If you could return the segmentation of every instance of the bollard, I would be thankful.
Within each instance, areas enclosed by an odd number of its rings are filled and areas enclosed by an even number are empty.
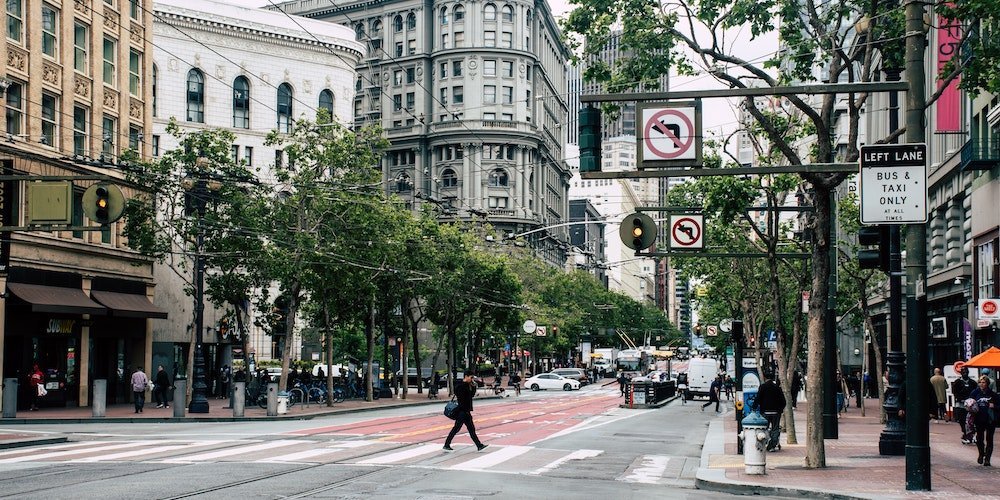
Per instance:
[[[766,448],[768,437],[768,421],[755,410],[742,420],[743,431],[740,436],[743,442],[745,473],[749,475],[761,475],[766,474]]]
[[[185,417],[186,411],[186,379],[177,379],[174,381],[173,404],[173,417],[178,418]]]
[[[266,415],[269,416],[277,416],[277,412],[278,400],[277,401],[278,384],[272,382],[267,384],[267,396]]]
[[[244,417],[245,407],[245,398],[246,394],[245,389],[246,382],[234,382],[234,390],[231,402],[234,417]]]
[[[92,413],[92,417],[106,417],[107,388],[107,379],[95,379],[93,382]]]
[[[5,378],[3,381],[3,390],[2,413],[2,418],[16,418],[18,391],[18,382],[17,378]]]

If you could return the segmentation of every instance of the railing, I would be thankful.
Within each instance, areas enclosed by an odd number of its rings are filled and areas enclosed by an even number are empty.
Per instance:
[[[993,137],[987,140],[974,138],[965,143],[961,150],[961,160],[962,170],[989,170],[1000,163],[1000,137]]]
[[[507,216],[512,217],[516,214],[514,209],[489,209],[488,211],[489,215],[494,216]]]
[[[415,126],[413,125],[406,125],[408,126],[395,127],[387,129],[387,135],[392,136],[396,136],[401,135],[408,134],[412,133]]]

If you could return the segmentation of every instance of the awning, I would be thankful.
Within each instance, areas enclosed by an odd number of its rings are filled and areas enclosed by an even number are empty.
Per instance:
[[[89,298],[81,289],[8,282],[7,287],[9,292],[31,305],[31,311],[38,312],[103,315],[107,313],[107,309]]]
[[[112,316],[121,317],[144,318],[159,318],[164,319],[168,317],[167,312],[154,305],[145,295],[132,294],[92,290],[91,294],[92,298],[110,309]]]

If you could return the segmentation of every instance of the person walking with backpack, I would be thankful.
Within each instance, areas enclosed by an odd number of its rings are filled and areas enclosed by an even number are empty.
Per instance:
[[[758,390],[754,405],[759,409],[768,422],[769,432],[770,437],[767,444],[767,451],[772,451],[776,448],[780,448],[780,427],[781,417],[787,402],[785,397],[781,389],[775,382],[772,374],[766,373],[764,375],[765,381]]]

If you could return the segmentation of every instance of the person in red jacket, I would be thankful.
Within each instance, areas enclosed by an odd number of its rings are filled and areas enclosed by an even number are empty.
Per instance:
[[[34,364],[31,372],[29,376],[30,411],[38,411],[39,387],[44,381],[44,375],[37,364]]]

